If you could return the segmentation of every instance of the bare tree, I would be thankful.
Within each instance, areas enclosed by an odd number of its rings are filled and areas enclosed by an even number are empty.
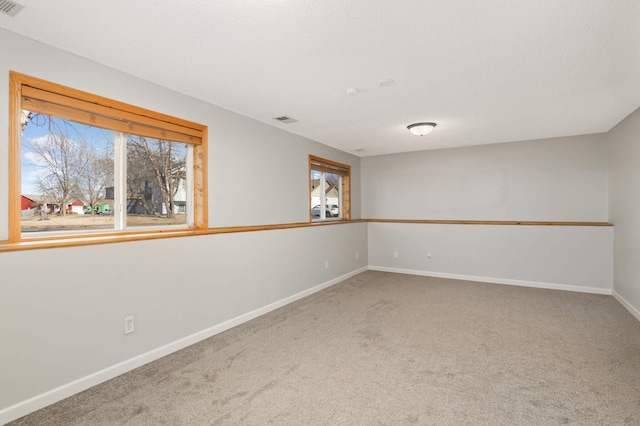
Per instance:
[[[139,169],[143,167],[149,171],[160,193],[166,209],[167,218],[174,218],[175,203],[174,199],[182,181],[186,178],[186,151],[184,144],[158,139],[149,139],[145,137],[130,135],[128,141],[128,171],[132,168]],[[134,160],[143,163],[138,165],[133,164]]]
[[[94,208],[99,200],[103,199],[105,196],[106,187],[113,183],[113,174],[114,166],[112,156],[101,154],[95,151],[87,151],[86,165],[82,174],[78,176],[78,188],[85,202],[90,206],[91,214],[94,214]]]
[[[127,150],[127,197],[137,201],[139,205],[143,207],[146,214],[150,214],[154,212],[155,208],[153,201],[153,195],[152,184],[155,180],[155,173],[151,170],[146,152],[138,145],[130,143]]]
[[[86,139],[78,140],[72,140],[69,136],[72,126],[70,122],[63,120],[55,120],[48,117],[48,134],[43,138],[32,141],[27,148],[33,158],[35,165],[41,169],[38,184],[40,193],[59,205],[61,215],[65,215],[68,203],[75,197],[79,197],[79,179],[85,172],[89,157]]]
[[[338,188],[340,184],[340,176],[336,174],[330,173],[325,173],[325,181],[327,185],[326,184],[325,192],[327,193],[333,188]]]

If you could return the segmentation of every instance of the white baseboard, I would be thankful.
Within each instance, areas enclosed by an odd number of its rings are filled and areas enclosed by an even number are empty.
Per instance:
[[[618,293],[614,290],[613,293],[613,297],[624,307],[639,321],[640,321],[640,310],[637,309],[633,306],[625,299]]]
[[[388,267],[376,266],[369,265],[369,270],[433,277],[454,279],[481,282],[528,287],[569,291],[595,294],[608,295],[612,295],[612,289],[581,286],[541,282],[519,280],[487,277],[426,271],[405,269]]]
[[[80,392],[177,351],[234,327],[298,300],[336,284],[360,273],[367,271],[369,267],[364,267],[351,272],[270,304],[183,338],[104,369],[36,396],[4,409],[0,410],[0,424],[5,424]]]

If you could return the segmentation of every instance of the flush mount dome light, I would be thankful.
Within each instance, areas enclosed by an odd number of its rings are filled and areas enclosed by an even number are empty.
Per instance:
[[[430,122],[423,122],[421,123],[415,123],[408,126],[407,125],[407,129],[411,131],[411,133],[417,136],[423,136],[428,134],[436,127],[436,123]]]

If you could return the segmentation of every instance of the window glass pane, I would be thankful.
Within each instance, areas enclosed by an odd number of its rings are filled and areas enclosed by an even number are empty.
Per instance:
[[[340,202],[341,196],[340,192],[341,182],[341,176],[337,174],[329,173],[324,173],[325,177],[325,201],[326,207],[327,217],[340,217]]]
[[[311,214],[312,220],[324,220],[334,218],[341,217],[341,185],[342,179],[341,175],[326,172],[312,169],[310,178],[311,180]]]
[[[146,226],[157,226],[186,225],[189,199],[187,184],[187,144],[133,135],[127,135],[126,220],[127,227]]]
[[[24,236],[36,236],[46,231],[59,231],[67,233],[75,233],[79,231],[110,230],[114,229],[113,207],[114,165],[113,161],[114,143],[114,133],[111,131],[28,111],[22,111],[21,166],[21,231]]]

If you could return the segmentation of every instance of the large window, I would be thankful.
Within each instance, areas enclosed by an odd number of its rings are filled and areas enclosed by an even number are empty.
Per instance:
[[[206,126],[171,117],[12,72],[11,77],[11,166],[10,241],[34,237],[47,237],[119,232],[162,231],[206,228],[206,201],[205,178]]]
[[[309,156],[310,182],[310,215],[312,221],[338,220],[343,219],[347,220],[351,219],[350,202],[350,166],[313,156]]]

